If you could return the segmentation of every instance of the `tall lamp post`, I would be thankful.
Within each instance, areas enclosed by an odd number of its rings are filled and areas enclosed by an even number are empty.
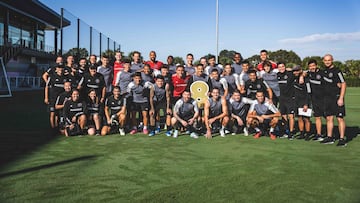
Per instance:
[[[217,63],[219,63],[219,0],[216,0],[216,55]]]

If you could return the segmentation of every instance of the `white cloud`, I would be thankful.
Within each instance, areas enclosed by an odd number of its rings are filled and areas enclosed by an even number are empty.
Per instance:
[[[289,44],[298,44],[315,42],[322,41],[360,41],[360,32],[354,32],[350,33],[332,33],[314,34],[298,38],[288,38],[279,40],[280,43]]]

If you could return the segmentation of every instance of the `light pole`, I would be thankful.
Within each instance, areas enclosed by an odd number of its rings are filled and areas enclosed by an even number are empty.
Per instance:
[[[216,55],[217,63],[219,63],[219,0],[216,0]]]

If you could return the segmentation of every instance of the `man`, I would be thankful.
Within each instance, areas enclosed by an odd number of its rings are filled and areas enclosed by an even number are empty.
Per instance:
[[[141,60],[141,56],[140,52],[136,51],[134,51],[132,55],[132,61],[133,59],[130,70],[133,72],[141,71],[143,69],[143,65],[144,65]]]
[[[193,54],[189,53],[188,53],[186,57],[186,61],[187,61],[185,65],[184,64],[184,69],[186,73],[186,74],[191,75],[193,75],[195,73],[195,69],[193,63],[193,58],[194,60]]]
[[[150,60],[144,63],[147,64],[148,64],[152,70],[160,70],[161,66],[163,66],[163,63],[161,61],[157,61],[156,58],[156,53],[155,51],[151,51],[149,54],[149,56]]]
[[[119,86],[121,91],[121,93],[119,94],[123,95],[127,93],[127,88],[129,84],[132,80],[132,72],[130,69],[130,61],[126,60],[125,60],[122,65],[123,69],[117,73],[117,74],[115,77],[115,86]]]
[[[219,88],[215,87],[214,86],[210,93],[211,97],[205,102],[204,111],[204,121],[206,129],[206,138],[208,139],[212,138],[212,131],[214,131],[220,128],[219,132],[221,137],[225,137],[225,127],[229,121],[227,104],[225,99],[224,97],[220,97],[220,92]]]
[[[212,69],[210,76],[210,83],[209,83],[211,87],[210,92],[212,92],[212,89],[217,88],[219,91],[220,96],[226,99],[227,98],[229,93],[228,90],[228,83],[225,78],[220,78],[220,74],[217,69]]]
[[[90,65],[89,69],[89,73],[85,73],[83,77],[80,79],[79,84],[77,89],[79,89],[83,95],[87,95],[90,89],[95,89],[96,93],[100,99],[101,103],[103,103],[104,102],[106,97],[105,93],[106,93],[105,81],[103,75],[97,72],[97,66],[91,65]]]
[[[294,127],[295,123],[294,119],[295,109],[294,92],[294,88],[293,84],[295,79],[293,73],[294,72],[287,71],[284,63],[280,61],[277,65],[278,69],[279,72],[277,73],[279,86],[280,90],[279,103],[279,107],[282,117],[283,120],[285,124],[285,129],[289,140],[292,140],[294,135]]]
[[[57,56],[56,59],[55,63],[56,65],[47,69],[44,73],[43,72],[42,78],[46,84],[47,80],[48,82],[48,77],[54,73],[57,66],[60,65],[62,66],[63,64],[63,57],[61,56]]]
[[[265,100],[265,96],[263,92],[259,91],[256,94],[256,100],[251,106],[248,113],[247,120],[247,125],[249,126],[253,123],[255,119],[257,120],[259,124],[253,125],[254,129],[256,130],[256,134],[254,136],[255,139],[259,139],[262,134],[266,132],[269,127],[270,127],[269,133],[272,140],[276,140],[276,135],[273,134],[275,126],[277,125],[278,121],[278,117],[281,116],[281,115],[279,111],[273,104],[266,101]]]
[[[69,82],[65,82],[64,85],[64,92],[61,93],[57,98],[55,104],[55,110],[56,110],[59,117],[59,129],[63,135],[64,133],[65,125],[65,121],[63,113],[63,110],[65,102],[71,99],[71,83]]]
[[[172,55],[169,55],[167,58],[167,64],[169,68],[169,73],[172,75],[176,73],[176,65],[174,63],[174,59]]]
[[[165,115],[166,119],[166,129],[168,130],[166,133],[167,136],[171,136],[171,113],[172,115],[171,106],[170,93],[169,84],[164,83],[164,77],[160,75],[159,74],[156,78],[155,83],[153,90],[154,91],[150,91],[150,106],[151,108],[149,112],[151,129],[149,136],[154,136],[155,134],[160,132],[160,110],[162,110]]]
[[[65,68],[61,65],[57,65],[55,69],[55,72],[51,74],[48,78],[48,80],[44,89],[44,103],[48,105],[48,110],[50,114],[50,125],[53,131],[53,133],[57,132],[56,128],[58,127],[56,111],[55,110],[55,103],[57,98],[64,90],[64,83],[66,82],[66,78],[63,74],[63,69]]]
[[[317,61],[313,59],[310,59],[308,63],[308,79],[310,84],[311,92],[311,100],[313,113],[315,118],[316,134],[313,139],[315,141],[321,141],[324,139],[321,133],[322,129],[322,124],[321,117],[324,116],[324,84],[323,78],[324,74],[323,70],[320,70],[317,66]]]
[[[192,83],[198,81],[202,81],[208,84],[210,89],[211,89],[211,84],[210,77],[204,73],[204,68],[203,64],[198,64],[195,69],[195,73],[190,77],[189,78],[186,89],[189,91],[190,91],[190,87]]]
[[[245,81],[246,83],[249,79],[249,72],[248,74],[249,68],[249,61],[247,60],[245,60],[241,62],[242,70],[239,76],[240,89],[240,93],[244,96],[246,96],[247,95],[245,87]]]
[[[231,119],[231,123],[232,131],[234,134],[238,133],[241,128],[243,128],[244,135],[248,137],[248,130],[246,126],[246,119],[248,112],[250,106],[254,101],[247,98],[246,97],[242,97],[239,90],[235,90],[232,95],[229,101],[228,107],[229,113]]]
[[[89,72],[87,64],[87,62],[86,58],[80,58],[79,62],[78,71],[79,74],[82,75],[85,73]]]
[[[266,93],[264,92],[268,93],[265,95],[269,100],[272,104],[272,98],[273,96],[272,91],[268,84],[262,79],[258,79],[256,75],[256,71],[254,70],[249,70],[248,72],[249,76],[249,80],[245,83],[245,89],[247,93],[247,98],[254,100],[256,99],[256,92],[260,91]]]
[[[241,63],[243,59],[240,53],[236,52],[234,55],[233,60],[233,64],[230,66],[232,66],[234,70],[234,74],[235,73],[239,75],[242,71],[242,63]]]
[[[199,63],[203,65],[204,69],[205,69],[208,65],[206,57],[201,57],[199,61]],[[205,74],[207,74],[206,72]]]
[[[71,82],[71,88],[73,89],[77,88],[80,80],[81,80],[82,76],[79,72],[78,66],[75,64],[74,63],[71,67],[69,74],[66,75],[67,81]]]
[[[213,69],[217,69],[220,76],[222,74],[222,70],[223,68],[220,64],[216,64],[216,57],[214,55],[210,55],[208,59],[208,65],[205,69],[205,74],[210,75]]]
[[[91,56],[90,54],[89,61],[89,65],[91,66],[92,65],[98,67],[97,58],[97,56],[93,54]]]
[[[116,82],[116,77],[118,73],[119,72],[123,70],[123,62],[121,61],[122,59],[122,53],[120,51],[116,51],[115,54],[115,60],[113,66],[113,77],[114,75],[112,84],[114,87]]]
[[[86,125],[87,117],[86,119],[87,110],[87,106],[85,102],[84,101],[80,101],[79,96],[79,92],[77,89],[73,89],[71,95],[71,100],[67,101],[64,106],[63,113],[66,124],[65,129],[65,135],[66,137],[76,135],[82,135],[84,132]]]
[[[278,98],[280,95],[280,89],[278,81],[278,77],[277,75],[278,69],[273,69],[271,68],[271,64],[269,61],[265,61],[263,64],[263,71],[260,71],[260,78],[261,78],[268,84],[272,91],[272,96],[273,94],[272,100],[275,106],[277,106],[278,102]]]
[[[333,120],[335,115],[337,119],[339,131],[340,139],[337,145],[341,147],[346,146],[347,144],[344,138],[345,136],[345,131],[346,127],[344,118],[345,116],[345,104],[344,100],[346,88],[346,83],[343,76],[342,72],[338,68],[334,66],[333,61],[333,57],[331,54],[327,54],[323,57],[323,61],[326,68],[324,71],[324,90],[325,95],[324,100],[324,108],[326,118],[327,132],[327,137],[320,143],[327,144],[333,144],[335,140],[334,141],[333,134],[333,127],[334,125]]]
[[[74,56],[70,55],[69,55],[66,60],[66,66],[64,68],[64,75],[66,76],[71,72],[71,68],[73,67],[74,64],[75,66],[74,61]]]
[[[235,90],[241,90],[239,79],[239,76],[236,72],[235,74],[233,69],[230,63],[226,63],[224,67],[224,69],[222,77],[223,78],[227,81],[228,85],[228,93],[226,99],[228,100],[231,96]]]
[[[106,99],[105,104],[105,111],[104,109],[106,120],[106,125],[104,125],[101,131],[101,135],[104,136],[116,130],[119,130],[120,135],[123,136],[125,135],[125,131],[124,129],[126,118],[126,100],[125,96],[120,95],[121,90],[119,86],[115,86],[113,90],[113,94],[109,97]],[[115,129],[115,127],[118,127],[118,129]]]
[[[103,55],[101,59],[102,65],[97,68],[97,72],[103,75],[105,83],[106,89],[106,96],[107,98],[110,94],[111,96],[112,88],[112,84],[114,75],[113,68],[113,67],[109,65],[109,60],[108,56],[104,55]]]
[[[184,67],[180,65],[178,65],[176,69],[176,75],[175,73],[172,77],[173,89],[173,95],[172,93],[173,100],[172,102],[174,103],[179,99],[186,88],[190,77],[190,75],[186,75],[184,69]]]
[[[104,108],[103,103],[100,103],[100,100],[98,95],[96,95],[96,90],[94,89],[90,89],[90,91],[88,93],[88,97],[86,101],[87,103],[87,108],[88,112],[87,116],[88,122],[88,134],[91,135],[100,135],[101,125],[102,118],[104,114]]]
[[[268,55],[268,51],[264,49],[265,50],[261,50],[260,53],[260,62],[257,67],[258,72],[259,71],[262,71],[263,69],[263,62],[267,60],[269,60],[272,65],[272,69],[273,69],[277,68],[277,64],[274,62],[268,59],[269,58]]]
[[[133,81],[128,85],[127,90],[128,94],[132,97],[131,116],[133,127],[133,128],[130,133],[130,134],[134,135],[133,134],[137,133],[137,126],[136,113],[138,112],[142,114],[143,129],[143,134],[147,134],[149,133],[148,128],[148,121],[149,101],[150,91],[153,91],[153,85],[152,83],[143,81],[141,77],[141,73],[136,71],[133,77]]]
[[[179,130],[184,127],[189,133],[190,131],[190,137],[196,139],[199,137],[195,131],[196,122],[199,112],[199,111],[195,100],[191,98],[191,94],[188,90],[184,90],[182,93],[182,98],[178,100],[177,101],[174,106],[173,111],[173,116],[171,119],[171,123],[174,129],[175,129],[172,137],[177,138],[179,134]]]

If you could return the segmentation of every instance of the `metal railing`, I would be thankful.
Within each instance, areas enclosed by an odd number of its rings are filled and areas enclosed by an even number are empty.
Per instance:
[[[17,76],[15,77],[7,77],[8,80],[10,85],[10,89],[12,90],[16,89],[35,88],[41,88],[41,82],[42,78],[40,77],[21,76]],[[6,78],[4,77],[0,77],[0,89],[4,89],[7,88],[6,82]]]

